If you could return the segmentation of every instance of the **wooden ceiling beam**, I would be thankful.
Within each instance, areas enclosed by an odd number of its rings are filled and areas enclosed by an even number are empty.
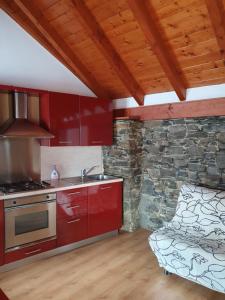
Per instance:
[[[72,0],[74,8],[74,13],[76,17],[79,21],[87,33],[94,42],[103,55],[119,77],[121,81],[137,102],[140,106],[144,104],[144,92],[119,55],[96,20],[88,8],[83,0]]]
[[[98,97],[107,98],[111,98],[111,95],[106,91],[104,89],[96,80],[92,73],[91,73],[74,53],[72,50],[59,35],[56,31],[45,19],[43,15],[36,7],[32,1],[24,0],[0,0],[0,1],[4,10],[4,3],[8,3],[8,5],[13,2],[17,7],[15,14],[19,11],[23,13],[33,26],[48,43],[51,47],[51,52],[60,55],[60,60],[64,63],[66,67],[70,66],[70,70],[73,70],[73,74],[76,76],[94,92]],[[48,46],[44,42],[43,47]],[[13,18],[16,19],[13,13]],[[47,47],[48,51],[50,49]]]
[[[193,101],[185,101],[181,102],[173,103],[150,105],[142,107],[129,108],[121,109],[116,109],[113,111],[114,115],[114,119],[138,119],[142,121],[153,120],[162,120],[186,118],[190,118],[220,116],[225,116],[225,98],[216,98],[214,99],[209,99]]]
[[[225,60],[225,9],[223,4],[223,0],[205,0],[207,7],[208,11],[211,21],[217,40],[217,42],[219,46],[221,55]]]
[[[167,45],[165,45],[164,41],[161,36],[161,34],[156,22],[156,18],[153,14],[153,9],[150,5],[150,2],[145,0],[127,0],[130,8],[132,11],[143,32],[145,36],[149,42],[163,69],[166,75],[174,89],[179,99],[182,101],[186,99],[186,84],[182,76],[182,72],[178,69],[178,64],[175,57],[170,50]]]

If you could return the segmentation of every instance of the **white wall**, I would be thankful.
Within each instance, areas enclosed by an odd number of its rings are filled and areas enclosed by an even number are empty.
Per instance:
[[[94,96],[94,94],[71,72],[27,33],[13,20],[4,12],[0,8],[0,39],[1,43],[0,50],[0,84],[20,86],[23,87],[41,89],[62,92],[73,93],[88,96]]]
[[[187,89],[187,96],[186,101],[202,100],[206,99],[215,98],[225,97],[225,84],[218,84],[220,85],[202,86],[204,87],[191,88]],[[167,92],[165,93],[159,93],[148,95],[145,96],[144,101],[144,106],[154,105],[158,104],[173,103],[180,102],[175,92]],[[134,107],[138,107],[138,105],[134,98],[130,97],[128,98],[118,99],[113,101],[114,110],[115,109]]]
[[[63,178],[76,176],[80,176],[82,168],[89,168],[95,165],[100,166],[93,171],[94,174],[101,173],[103,172],[102,149],[99,145],[95,147],[41,147],[41,179],[44,180],[50,179],[51,170],[53,165],[55,164],[60,174],[60,177]]]

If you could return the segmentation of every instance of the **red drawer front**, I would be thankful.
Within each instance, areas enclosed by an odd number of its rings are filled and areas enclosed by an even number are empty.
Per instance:
[[[78,201],[82,201],[83,197],[85,199],[87,196],[87,188],[80,188],[78,189],[73,189],[61,192],[57,192],[57,202],[59,205],[68,204],[72,204],[70,205],[76,204],[81,202]]]
[[[57,224],[57,237],[58,235],[57,242],[57,246],[61,246],[76,242],[84,239],[87,238],[87,215],[85,216],[77,217],[73,219],[69,220],[59,220]]]
[[[61,192],[57,193],[57,220],[73,220],[77,218],[81,218],[87,215],[87,191],[86,187],[81,189],[72,190],[65,192]]]
[[[87,201],[85,200],[86,201],[82,201],[82,203],[69,204],[59,205],[57,207],[57,220],[69,220],[85,216],[87,215]]]
[[[26,258],[43,252],[56,248],[56,241],[54,238],[54,240],[43,242],[40,243],[35,245],[26,247],[13,251],[6,253],[5,254],[5,262],[6,264],[11,262]]]

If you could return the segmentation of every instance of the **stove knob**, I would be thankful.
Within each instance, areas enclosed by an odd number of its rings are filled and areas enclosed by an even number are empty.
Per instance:
[[[48,199],[50,199],[50,196],[48,195],[45,197]]]
[[[16,204],[17,203],[15,199],[13,202],[13,204]]]

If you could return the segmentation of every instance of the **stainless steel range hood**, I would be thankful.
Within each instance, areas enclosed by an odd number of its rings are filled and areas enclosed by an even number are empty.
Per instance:
[[[12,95],[14,96],[13,103],[14,101],[13,109],[14,113],[13,114],[13,119],[9,119],[3,126],[0,130],[0,138],[34,138],[47,139],[52,138],[55,136],[50,133],[41,127],[33,123],[28,120],[28,96],[26,93],[16,92]]]

